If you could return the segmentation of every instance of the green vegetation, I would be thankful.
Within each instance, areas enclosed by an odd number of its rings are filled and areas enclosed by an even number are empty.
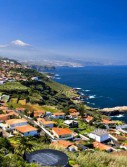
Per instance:
[[[10,97],[7,104],[11,110],[13,108],[22,107],[26,109],[23,114],[29,115],[29,113],[33,113],[33,111],[38,110],[43,110],[47,111],[56,112],[63,111],[67,115],[69,115],[69,108],[76,108],[79,112],[79,117],[76,118],[79,124],[79,128],[71,128],[71,130],[77,133],[77,137],[79,137],[79,134],[84,134],[89,133],[99,126],[95,123],[100,121],[107,116],[100,115],[100,111],[89,107],[83,104],[78,104],[72,100],[74,97],[78,96],[75,91],[71,88],[67,86],[57,83],[51,80],[44,74],[40,73],[33,69],[25,69],[19,68],[21,69],[11,69],[12,75],[14,76],[16,72],[21,78],[25,78],[26,80],[12,82],[8,82],[0,86],[0,95],[5,94],[4,99],[8,101],[8,97]],[[95,150],[91,149],[86,151],[78,151],[74,153],[68,151],[60,147],[55,146],[50,144],[51,142],[49,138],[46,134],[40,134],[43,136],[33,137],[23,137],[16,135],[13,137],[6,139],[0,136],[0,167],[40,167],[36,164],[28,164],[24,159],[25,152],[29,152],[45,148],[51,148],[60,150],[64,152],[68,155],[69,159],[70,165],[74,166],[87,167],[127,167],[127,159],[123,156],[118,156],[100,151]],[[59,120],[54,120],[58,127],[67,127],[62,119],[57,119]],[[92,144],[93,140],[83,141],[82,140],[82,144],[90,148],[94,148]],[[95,124],[92,120],[90,123],[86,123],[85,119],[88,115],[93,117]],[[32,77],[37,77],[37,80],[32,79]],[[100,123],[99,128],[104,128]],[[1,109],[0,111],[1,115],[3,112]],[[118,123],[121,124],[121,122]]]
[[[28,88],[24,86],[19,82],[8,82],[2,85],[0,85],[0,92],[3,92],[10,95],[11,94],[18,93],[16,94],[21,93],[25,93],[23,92],[27,93],[28,92]]]
[[[89,151],[75,152],[77,153],[70,152],[60,147],[54,145],[44,144],[47,143],[48,139],[45,135],[44,137],[36,138],[27,137],[27,138],[16,137],[10,138],[7,142],[7,139],[2,138],[2,143],[9,143],[10,147],[7,146],[9,145],[3,144],[1,149],[0,147],[0,166],[3,167],[7,166],[8,167],[38,167],[38,165],[36,164],[29,164],[22,158],[24,154],[24,152],[30,152],[34,150],[37,150],[45,148],[50,148],[60,150],[64,152],[68,155],[70,164],[73,166],[73,165],[77,165],[81,167],[126,167],[127,165],[127,161],[126,157],[122,156],[118,156],[116,155],[110,154],[100,151],[95,151],[93,150]],[[6,150],[6,149],[10,150],[7,152],[1,150]],[[20,152],[19,150],[20,147]],[[0,139],[1,141],[1,137]]]
[[[36,104],[43,105],[57,106],[60,110],[61,109],[68,106],[73,107],[75,107],[75,103],[69,97],[75,96],[73,92],[71,92],[71,88],[68,87],[57,83],[48,79],[45,75],[38,72],[32,69],[13,69],[13,72],[20,72],[21,75],[25,77],[27,77],[27,81],[8,82],[2,85],[0,85],[0,92],[11,96],[10,100],[12,103],[11,98],[17,98],[16,104],[17,103],[18,105],[19,100],[26,100],[26,103]],[[31,80],[32,76],[40,78],[38,79],[40,80]]]
[[[62,84],[56,82],[51,80],[47,81],[43,81],[54,90],[56,90],[60,93],[58,94],[65,94],[68,98],[72,98],[78,95],[72,91],[72,88]]]

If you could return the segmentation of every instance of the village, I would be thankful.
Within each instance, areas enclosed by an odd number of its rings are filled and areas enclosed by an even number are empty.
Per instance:
[[[70,152],[80,152],[89,150],[93,151],[98,150],[110,153],[114,153],[125,151],[127,150],[127,126],[124,122],[111,120],[110,117],[105,116],[98,119],[92,115],[88,113],[82,112],[75,108],[69,108],[67,111],[58,109],[53,112],[49,110],[44,109],[32,110],[28,110],[28,108],[22,107],[11,108],[8,104],[8,100],[10,99],[10,95],[1,93],[0,96],[0,136],[5,138],[10,139],[16,136],[23,137],[40,137],[46,135],[49,142],[49,145],[53,146],[57,146],[66,150]],[[27,77],[21,75],[21,73],[11,73],[9,69],[15,68],[28,69],[28,66],[16,65],[13,62],[3,61],[1,63],[1,67],[0,75],[1,73],[0,84],[3,85],[8,82],[21,81],[27,81],[28,79]],[[33,76],[28,80],[37,80],[38,76]]]
[[[1,103],[0,112],[1,110],[0,119],[1,135],[5,136],[6,137],[13,137],[14,135],[29,136],[36,136],[41,135],[42,131],[46,133],[51,139],[51,144],[58,145],[65,148],[72,152],[73,151],[80,151],[90,149],[97,149],[102,150],[108,152],[127,150],[127,126],[126,124],[120,125],[118,125],[118,122],[105,119],[101,120],[98,124],[104,125],[105,129],[101,128],[96,129],[90,133],[86,132],[84,134],[80,133],[75,133],[76,129],[80,131],[79,125],[78,121],[80,118],[79,112],[74,109],[69,110],[70,114],[66,115],[62,112],[52,113],[49,111],[34,111],[33,116],[33,117],[28,116],[24,114],[25,108],[17,108],[14,110],[7,109],[9,108],[5,106],[5,103]],[[84,117],[84,124],[86,124],[90,126],[94,125],[94,119],[92,116],[88,115],[89,116]],[[59,121],[61,122],[60,127],[59,125]]]

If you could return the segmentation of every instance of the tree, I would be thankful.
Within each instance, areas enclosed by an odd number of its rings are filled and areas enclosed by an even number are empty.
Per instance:
[[[85,108],[83,104],[81,104],[77,107],[79,108],[78,111],[79,109],[79,113],[82,119],[83,117],[84,119],[85,112]]]
[[[51,141],[50,137],[45,133],[44,134],[40,139],[39,141],[42,142],[46,143],[44,144],[49,144]]]
[[[18,156],[19,155],[23,157],[25,153],[31,151],[33,147],[33,145],[29,142],[29,138],[25,137],[21,137],[20,140],[20,142],[18,146],[15,150],[15,152]]]
[[[0,110],[0,114],[3,114],[4,113],[3,110]]]

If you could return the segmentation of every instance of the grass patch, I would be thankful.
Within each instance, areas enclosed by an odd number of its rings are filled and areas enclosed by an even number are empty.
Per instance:
[[[20,100],[19,99],[18,104],[25,105],[26,104],[26,100],[24,99],[25,100]]]
[[[2,85],[0,85],[0,90],[1,92],[5,92],[18,91],[26,91],[24,92],[28,91],[28,88],[27,87],[22,85],[21,83],[17,82],[8,82]]]

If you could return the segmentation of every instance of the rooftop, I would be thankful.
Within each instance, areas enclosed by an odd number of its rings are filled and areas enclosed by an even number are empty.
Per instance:
[[[106,145],[99,142],[93,142],[93,146],[96,148],[100,149],[101,150],[106,150],[106,151],[114,149],[110,146]]]
[[[66,134],[71,135],[72,133],[72,131],[70,129],[66,128],[54,128],[56,127],[52,128],[53,131],[59,135],[68,135]]]
[[[59,145],[65,148],[66,148],[74,144],[75,143],[69,142],[71,141],[61,140],[57,140],[57,141],[52,143],[52,144]]]
[[[41,124],[46,124],[44,125],[49,124],[55,124],[55,122],[51,121],[47,121],[43,118],[39,118],[36,120],[43,123]]]
[[[108,134],[108,132],[106,130],[102,129],[97,129],[94,131],[90,133],[92,133],[96,135],[101,136]]]
[[[76,109],[72,108],[68,110],[70,111],[68,112],[72,113],[76,113],[78,111]]]
[[[28,121],[25,119],[10,119],[5,122],[10,125],[15,124],[26,122]]]
[[[45,114],[45,111],[43,110],[36,110],[38,111],[34,111],[34,117],[37,117],[43,115],[41,114]]]
[[[86,120],[91,121],[93,120],[93,117],[91,116],[87,116]]]
[[[23,133],[33,131],[37,131],[37,129],[32,126],[28,125],[23,126],[17,127],[15,129],[20,132]]]
[[[116,122],[117,121],[106,120],[108,119],[104,119],[103,118],[102,123],[107,124],[115,124]]]
[[[8,116],[8,114],[0,114],[0,120],[7,120]]]
[[[74,122],[77,123],[79,123],[77,121],[69,120],[65,120],[64,123],[68,125]]]

